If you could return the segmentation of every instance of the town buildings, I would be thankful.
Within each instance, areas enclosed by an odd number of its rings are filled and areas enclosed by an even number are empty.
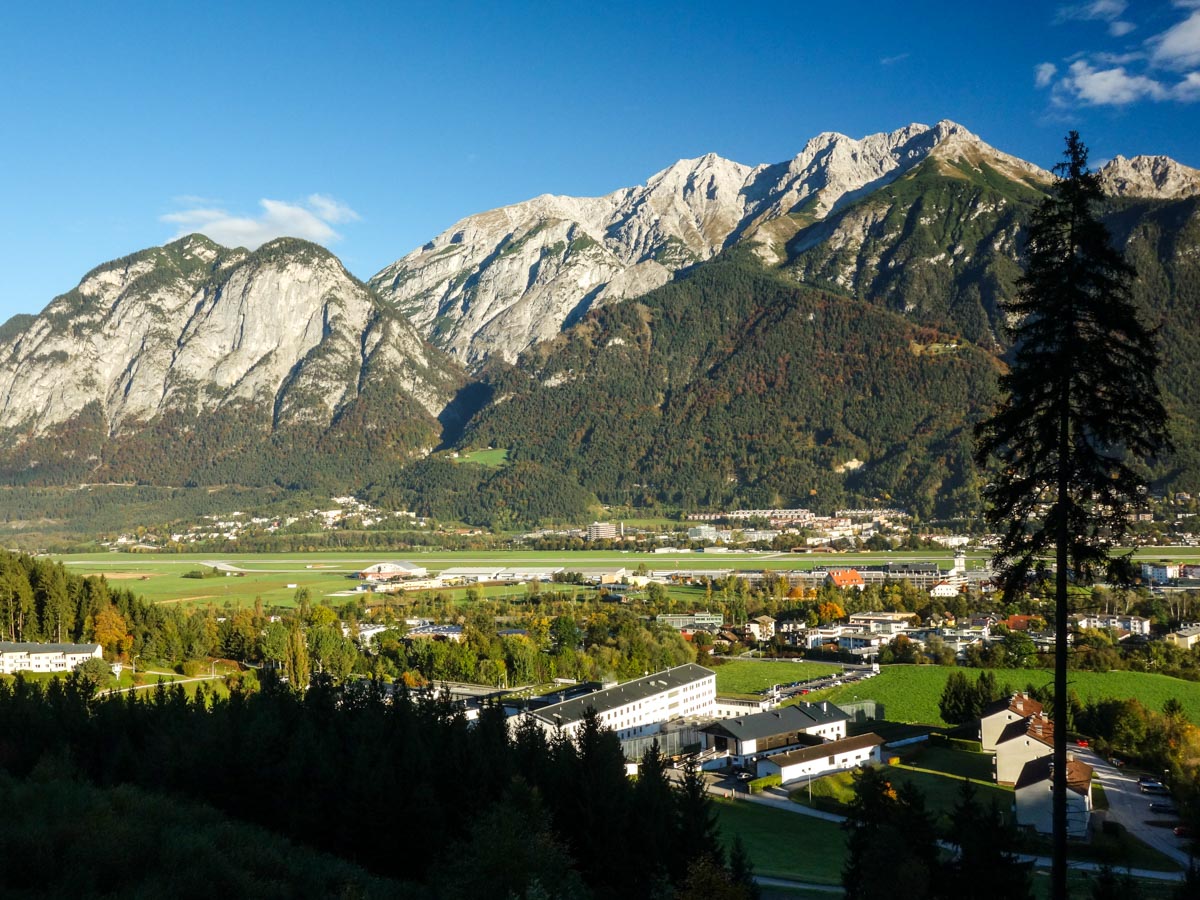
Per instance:
[[[0,642],[0,674],[14,674],[18,672],[67,672],[90,659],[102,659],[102,647],[98,644]]]

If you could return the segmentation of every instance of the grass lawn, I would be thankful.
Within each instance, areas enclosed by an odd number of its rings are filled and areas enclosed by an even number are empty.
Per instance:
[[[717,693],[723,695],[737,695],[752,697],[776,684],[802,681],[841,672],[844,668],[839,664],[784,660],[773,661],[759,660],[736,660],[723,663],[715,667]]]
[[[1124,833],[1118,836],[1096,832],[1088,843],[1071,844],[1068,856],[1072,860],[1107,863],[1120,868],[1135,868],[1167,872],[1178,872],[1181,868],[1174,860],[1136,838]],[[1023,835],[1022,852],[1030,853],[1048,857],[1052,855],[1052,841],[1048,835]]]
[[[934,816],[941,833],[950,834],[949,816],[959,800],[964,779],[933,771],[921,770],[902,765],[886,767],[887,776],[894,785],[909,784],[919,789],[925,798],[926,807]],[[853,783],[851,772],[839,772],[817,779],[812,786],[813,807],[842,814],[853,796]],[[1012,790],[972,779],[974,783],[976,800],[984,805],[994,801],[1004,818],[1011,818]],[[791,791],[791,800],[808,806],[809,796],[807,785]]]
[[[879,675],[868,680],[825,690],[813,695],[809,699],[827,699],[835,703],[872,699],[884,705],[886,718],[891,721],[944,725],[937,705],[951,671],[964,671],[972,681],[978,675],[974,671],[941,666],[885,666]],[[1117,671],[1105,673],[1074,671],[1069,674],[1070,685],[1084,701],[1103,698],[1137,698],[1149,708],[1160,710],[1168,698],[1175,697],[1183,704],[1186,714],[1193,723],[1200,724],[1200,684],[1157,674]],[[1041,685],[1049,683],[1052,677],[1050,670],[1036,669],[993,670],[999,685],[1007,684],[1014,689],[1023,689],[1030,683]]]
[[[718,827],[727,846],[735,834],[740,836],[755,870],[756,874],[821,884],[839,884],[846,853],[845,835],[838,824],[752,802],[715,798],[718,817]]]
[[[470,463],[492,468],[497,468],[507,465],[508,459],[508,451],[505,447],[498,449],[488,449],[472,451],[461,454],[454,460],[459,463]]]
[[[1143,900],[1172,900],[1176,895],[1177,884],[1173,882],[1145,879],[1134,879],[1136,894],[1129,895]],[[1074,870],[1069,870],[1068,875],[1068,893],[1070,897],[1077,898],[1091,897],[1097,874]],[[1038,900],[1051,900],[1052,894],[1049,868],[1033,870],[1033,895]]]
[[[902,753],[904,764],[916,768],[979,781],[991,781],[993,777],[993,753],[977,752],[929,744],[918,745],[907,753]]]

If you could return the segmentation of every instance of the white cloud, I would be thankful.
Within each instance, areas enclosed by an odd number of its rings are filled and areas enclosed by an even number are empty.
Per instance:
[[[359,220],[359,216],[347,205],[325,195],[312,194],[302,205],[269,199],[260,200],[261,214],[256,217],[234,215],[226,210],[209,206],[198,206],[161,216],[161,221],[178,226],[177,238],[193,232],[201,232],[216,242],[229,247],[242,246],[253,249],[275,238],[286,236],[300,238],[323,244],[337,241],[342,237],[331,225]]]
[[[880,64],[884,66],[889,66],[902,61],[906,59],[910,56],[910,52],[905,52],[892,56],[884,57],[880,59]]]
[[[1187,103],[1194,102],[1200,102],[1200,71],[1195,71],[1188,74],[1183,81],[1174,86],[1171,93],[1176,100]]]
[[[1055,22],[1060,23],[1068,21],[1089,21],[1093,20],[1112,21],[1118,19],[1124,12],[1127,7],[1125,0],[1093,0],[1093,2],[1060,7],[1056,13]]]
[[[311,194],[308,198],[308,205],[319,217],[331,223],[338,224],[360,220],[360,216],[347,205],[326,195],[318,194]]]
[[[1148,42],[1153,46],[1151,59],[1156,64],[1164,67],[1178,69],[1192,68],[1200,64],[1200,9]]]
[[[1106,69],[1095,69],[1087,61],[1081,60],[1071,65],[1067,75],[1055,85],[1053,95],[1056,102],[1063,105],[1075,102],[1093,106],[1124,106],[1143,99],[1161,100],[1169,98],[1169,91],[1161,83],[1147,76],[1130,74],[1122,67]]]
[[[1200,6],[1200,0],[1173,0],[1175,8],[1189,10],[1185,18],[1166,30],[1120,52],[1090,51],[1077,53],[1067,58],[1068,71],[1060,77],[1053,63],[1043,63],[1035,68],[1035,84],[1040,89],[1052,84],[1051,103],[1060,109],[1076,106],[1125,106],[1142,101],[1191,103],[1200,101]],[[1058,10],[1056,22],[1100,19],[1108,21],[1110,35],[1120,38],[1136,28],[1132,23],[1120,19],[1127,6],[1126,0],[1097,0],[1092,3],[1063,7]]]

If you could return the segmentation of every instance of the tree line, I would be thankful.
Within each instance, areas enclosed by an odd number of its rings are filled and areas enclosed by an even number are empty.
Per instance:
[[[319,674],[302,696],[267,675],[260,691],[250,694],[235,689],[227,699],[162,686],[140,698],[131,694],[98,698],[86,678],[73,676],[41,685],[20,679],[0,685],[0,768],[19,780],[53,773],[104,787],[124,785],[195,799],[310,847],[357,862],[376,874],[424,883],[429,897],[613,897],[746,898],[754,895],[744,853],[728,857],[716,831],[715,814],[698,771],[689,767],[678,790],[671,786],[657,745],[646,753],[637,780],[628,779],[618,739],[589,715],[575,739],[546,734],[532,719],[511,730],[500,707],[489,707],[470,725],[460,710],[429,695],[387,690],[381,681],[360,680],[339,685]]]

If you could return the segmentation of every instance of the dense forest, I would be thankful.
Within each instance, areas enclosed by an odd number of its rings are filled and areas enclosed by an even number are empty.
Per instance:
[[[997,365],[987,353],[945,334],[913,327],[899,316],[865,303],[798,286],[770,273],[737,250],[644,297],[594,312],[561,338],[533,348],[513,368],[494,366],[488,382],[494,400],[465,429],[462,446],[507,446],[512,460],[529,460],[565,472],[608,504],[697,508],[804,505],[827,508],[870,496],[909,506],[922,515],[956,515],[975,507],[975,476],[969,460],[969,428],[974,414],[994,395]]]
[[[65,792],[62,781],[110,787],[122,785],[194,800],[385,876],[425,885],[409,895],[443,898],[498,897],[751,897],[749,872],[740,856],[728,861],[716,834],[715,814],[697,770],[688,768],[678,789],[670,784],[657,746],[646,752],[637,781],[627,778],[619,740],[590,717],[575,740],[548,736],[532,721],[510,731],[500,707],[487,708],[471,726],[454,708],[428,697],[386,692],[380,682],[360,681],[337,686],[319,675],[303,696],[270,679],[251,696],[236,691],[226,700],[161,688],[143,701],[128,695],[96,699],[87,680],[75,675],[44,687],[23,681],[0,683],[0,771],[17,780],[17,789],[0,774],[0,794],[24,791],[22,781],[51,782],[40,790]],[[30,890],[40,875],[22,864],[0,867],[0,890]],[[99,871],[119,886],[121,873],[106,865]],[[165,866],[175,853],[159,851],[156,858]],[[71,802],[54,813],[68,816],[78,805]],[[14,839],[0,826],[0,846]]]

